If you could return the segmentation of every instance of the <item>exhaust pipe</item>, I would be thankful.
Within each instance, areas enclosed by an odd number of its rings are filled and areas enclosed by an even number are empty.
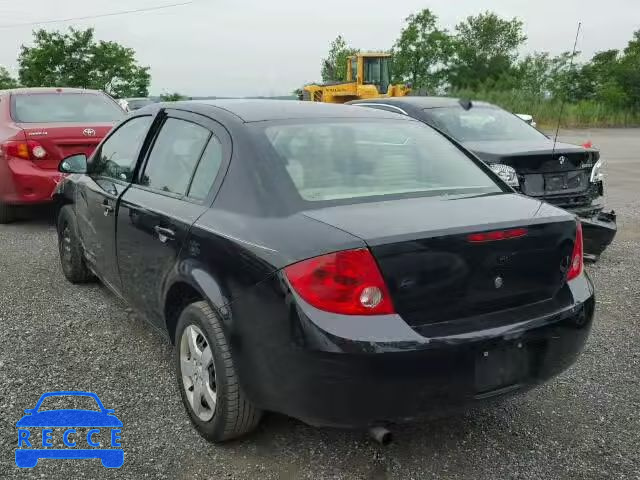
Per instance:
[[[376,426],[369,429],[369,435],[378,443],[385,446],[391,443],[392,439],[392,433],[386,428],[382,426]]]

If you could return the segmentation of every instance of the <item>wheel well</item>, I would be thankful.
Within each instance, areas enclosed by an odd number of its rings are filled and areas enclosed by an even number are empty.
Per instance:
[[[183,282],[179,282],[171,286],[165,300],[164,315],[166,326],[172,343],[175,343],[175,331],[180,314],[185,307],[192,303],[203,299],[202,295],[195,288],[188,284]]]
[[[71,205],[73,204],[72,200],[64,196],[60,195],[55,195],[54,198],[54,217],[57,224],[58,217],[62,208],[67,205]]]

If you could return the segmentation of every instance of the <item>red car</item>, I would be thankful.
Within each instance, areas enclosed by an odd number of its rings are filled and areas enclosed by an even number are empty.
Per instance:
[[[52,193],[61,176],[57,167],[62,159],[76,153],[90,154],[116,122],[120,121],[127,113],[111,97],[100,91],[66,88],[26,88],[0,91],[0,224],[9,222],[13,218],[14,206],[50,203]]]

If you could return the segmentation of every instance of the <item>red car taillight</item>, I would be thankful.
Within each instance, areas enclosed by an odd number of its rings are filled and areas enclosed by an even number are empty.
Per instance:
[[[469,242],[474,243],[480,243],[512,239],[519,238],[527,235],[528,232],[526,228],[517,228],[517,229],[493,231],[487,232],[469,234],[467,238]]]
[[[27,141],[7,141],[1,144],[0,147],[6,156],[10,156],[30,160],[35,159],[37,160],[47,158],[47,152],[41,144],[33,140],[29,140]]]
[[[354,249],[324,255],[299,262],[284,268],[285,274],[295,291],[308,303],[318,309],[334,313],[349,315],[370,315],[391,314],[395,312],[389,292],[373,257],[368,249]]]
[[[574,248],[572,254],[569,268],[567,274],[567,280],[571,280],[579,276],[583,269],[583,238],[582,227],[580,221],[576,221],[576,236],[574,244]]]

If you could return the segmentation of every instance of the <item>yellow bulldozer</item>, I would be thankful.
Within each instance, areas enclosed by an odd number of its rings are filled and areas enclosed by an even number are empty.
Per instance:
[[[391,55],[386,53],[360,53],[356,55],[348,57],[346,77],[346,82],[331,82],[323,84],[314,84],[303,86],[301,100],[332,103],[344,103],[353,100],[386,97],[397,97],[409,95],[411,89],[409,85],[390,85],[390,75],[389,70]]]

